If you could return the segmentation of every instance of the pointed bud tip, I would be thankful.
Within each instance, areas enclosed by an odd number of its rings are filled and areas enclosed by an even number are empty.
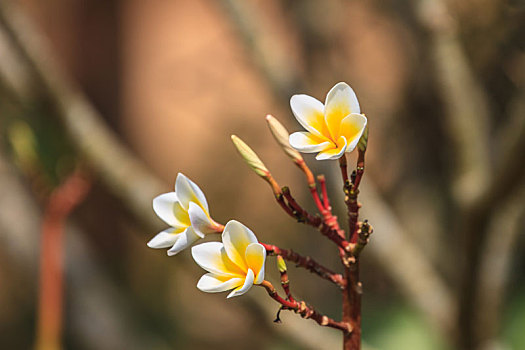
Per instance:
[[[278,255],[277,258],[277,263],[278,269],[280,273],[283,273],[287,271],[287,267],[285,262],[282,256]]]
[[[283,150],[287,156],[296,161],[302,161],[303,159],[299,152],[292,147],[289,142],[289,137],[290,137],[289,133],[285,127],[274,117],[270,115],[267,115],[266,119],[271,132],[274,138]]]
[[[268,178],[269,172],[264,164],[253,150],[241,139],[235,135],[232,135],[231,138],[236,148],[239,153],[243,158],[248,165],[260,176],[264,178]]]

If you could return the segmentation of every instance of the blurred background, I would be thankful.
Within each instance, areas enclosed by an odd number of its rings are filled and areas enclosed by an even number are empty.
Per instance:
[[[329,89],[340,80],[353,86],[370,126],[367,168],[361,190],[362,214],[376,229],[362,257],[363,305],[363,336],[367,349],[525,349],[525,173],[525,8],[522,1],[476,0],[351,1],[131,0],[0,0],[0,349],[59,349],[45,334],[59,334],[63,349],[340,349],[340,334],[290,313],[282,313],[283,324],[272,323],[278,308],[259,287],[242,297],[226,300],[226,294],[204,294],[194,287],[203,271],[191,261],[188,250],[172,258],[145,245],[164,225],[150,207],[153,196],[172,190],[177,172],[185,173],[205,191],[213,218],[223,224],[234,217],[254,230],[260,240],[309,255],[337,270],[338,256],[333,244],[308,227],[296,223],[280,211],[269,188],[239,158],[228,137],[235,132],[258,153],[281,185],[288,185],[303,205],[313,210],[304,178],[273,141],[263,117],[270,112],[293,132],[301,129],[288,108],[290,96],[302,92],[323,100]],[[341,297],[336,287],[290,265],[291,291],[323,312],[339,320]],[[337,162],[318,162],[306,157],[315,172],[327,175],[333,207],[343,223],[346,219]],[[64,253],[64,294],[52,286],[60,285],[60,276],[44,266]],[[52,303],[39,305],[46,275]],[[273,257],[266,262],[270,280],[277,280]],[[48,329],[63,314],[62,329]]]

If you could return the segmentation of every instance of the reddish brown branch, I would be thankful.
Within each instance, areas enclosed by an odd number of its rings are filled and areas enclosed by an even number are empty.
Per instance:
[[[340,250],[340,255],[347,251],[351,251],[353,244],[347,241],[341,236],[340,232],[344,232],[345,231],[335,229],[326,222],[322,222],[319,227],[319,231],[325,236],[331,240],[339,246]]]
[[[337,285],[341,288],[344,288],[345,284],[344,277],[340,274],[338,274],[325,267],[308,256],[303,256],[297,253],[290,249],[283,249],[273,245],[261,243],[265,248],[269,255],[278,255],[282,256],[286,260],[292,262],[296,264],[296,266],[304,268],[311,272],[316,274],[325,279]]]
[[[324,175],[319,175],[317,178],[319,182],[321,189],[322,198],[323,202],[323,205],[326,210],[331,210],[331,208],[327,192],[326,181],[326,179]]]
[[[288,206],[284,198],[282,193],[275,195],[275,198],[278,203],[285,212],[290,216],[295,218],[296,217],[294,214],[294,210]]]
[[[321,200],[317,191],[317,185],[313,174],[303,159],[298,160],[294,163],[302,170],[305,175],[309,188],[310,192],[315,203],[319,211],[324,217],[327,211]]]
[[[45,211],[42,224],[40,278],[40,287],[38,321],[37,328],[37,349],[57,349],[61,348],[63,293],[63,231],[66,218],[77,205],[81,203],[89,189],[89,183],[80,171],[76,171],[61,185],[52,192]]]
[[[359,262],[357,258],[350,266],[345,268],[345,276],[347,283],[345,290],[343,292],[343,322],[348,323],[353,331],[344,335],[343,344],[343,350],[357,350],[361,349],[361,302],[362,286],[359,280]]]
[[[321,184],[321,189],[323,193],[323,198],[324,204],[320,199],[315,180],[313,174],[304,161],[302,160],[295,163],[304,171],[312,197],[322,217],[322,221],[317,226],[321,233],[336,243],[340,247],[339,254],[342,260],[344,259],[345,249],[349,249],[349,243],[345,239],[345,232],[341,229],[337,220],[337,217],[332,214],[326,189],[325,179],[322,175],[318,177]]]
[[[340,158],[339,159],[340,168],[343,180],[343,184],[344,183],[346,187],[346,185],[348,182],[348,178],[347,161],[346,154],[343,153],[342,157]]]
[[[340,227],[336,217],[332,214],[326,189],[324,176],[320,176],[320,180],[322,187],[324,204],[320,199],[313,173],[306,164],[303,159],[298,159],[293,162],[302,170],[306,177],[311,194],[322,217],[314,216],[300,206],[291,194],[289,188],[285,186],[281,189],[277,183],[270,174],[267,174],[267,180],[270,184],[274,193],[275,197],[279,204],[288,215],[311,226],[316,227],[321,233],[339,246],[339,254],[342,261],[344,261],[345,251],[350,251],[352,246],[345,238],[345,232]]]
[[[309,212],[300,206],[292,195],[289,188],[286,186],[282,188],[282,193],[284,197],[288,203],[288,205],[292,210],[292,215],[301,222],[304,222],[312,226],[317,227],[322,223],[320,217],[311,215]]]
[[[349,242],[345,240],[345,236],[344,231],[340,229],[336,216],[333,216],[329,210],[323,209],[323,220],[318,216],[312,216],[298,204],[291,194],[288,187],[283,187],[282,192],[293,212],[291,215],[298,220],[316,228],[325,236],[339,246],[340,250],[340,256],[344,255],[344,250],[348,251],[353,247]]]
[[[307,306],[304,301],[289,301],[279,296],[277,292],[271,283],[267,281],[262,281],[264,282],[260,285],[267,290],[269,296],[282,305],[282,309],[287,310],[291,310],[298,314],[303,318],[307,319],[311,319],[318,323],[319,325],[341,330],[346,334],[344,335],[351,333],[352,331],[350,324],[343,322],[339,322],[332,319],[318,312],[311,307]]]
[[[371,228],[367,223],[358,231],[358,221],[360,204],[358,203],[359,185],[364,174],[365,160],[365,150],[359,150],[356,171],[352,173],[351,182],[348,179],[346,157],[340,157],[340,164],[344,186],[345,200],[348,209],[349,231],[349,241],[353,246],[352,251],[352,256],[346,260],[345,271],[344,276],[347,283],[343,292],[343,321],[349,323],[354,331],[344,336],[343,346],[344,350],[357,350],[361,348],[361,302],[362,286],[359,280],[359,254],[362,250],[368,241],[368,237],[371,232]]]

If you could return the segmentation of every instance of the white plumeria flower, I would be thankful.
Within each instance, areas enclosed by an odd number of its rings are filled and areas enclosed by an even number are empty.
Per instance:
[[[335,85],[327,94],[325,104],[314,98],[304,94],[292,96],[290,103],[294,116],[308,132],[296,132],[290,135],[289,141],[292,147],[301,152],[308,153],[319,152],[315,159],[322,160],[339,158],[346,152],[351,152],[357,145],[366,127],[367,119],[360,111],[359,103],[354,92],[348,84],[341,82]]]
[[[148,246],[152,248],[166,248],[171,247],[167,252],[169,256],[173,256],[189,246],[200,238],[203,238],[205,234],[221,232],[223,226],[211,219],[207,202],[202,190],[193,182],[184,175],[180,173],[176,177],[175,191],[159,195],[153,201],[153,208],[156,214],[171,227],[159,233],[148,242]]]
[[[198,265],[209,272],[201,277],[196,287],[205,292],[221,292],[233,289],[227,298],[241,295],[245,293],[255,284],[261,284],[264,280],[264,267],[266,256],[266,251],[263,245],[259,244],[256,237],[252,231],[244,225],[237,221],[231,220],[225,226],[222,236],[223,243],[217,242],[208,242],[192,247],[192,254],[193,258]]]

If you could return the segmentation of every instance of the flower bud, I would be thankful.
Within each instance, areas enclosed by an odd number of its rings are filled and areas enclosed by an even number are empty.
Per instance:
[[[13,150],[15,161],[24,171],[32,172],[39,163],[37,152],[37,143],[35,135],[32,129],[26,122],[18,120],[9,125],[7,132],[7,136],[11,144]]]
[[[362,152],[366,151],[367,146],[369,129],[367,124],[363,133],[363,134],[360,139],[357,146],[358,150]]]
[[[267,179],[269,175],[269,171],[260,159],[252,149],[245,143],[239,138],[235,135],[232,135],[231,138],[235,146],[240,154],[248,165],[260,176]]]
[[[266,118],[268,125],[273,136],[278,143],[284,151],[289,157],[295,161],[299,161],[303,160],[303,159],[299,152],[292,147],[289,142],[289,134],[285,127],[274,117],[270,115],[267,115]]]
[[[283,273],[287,271],[287,267],[285,262],[281,255],[277,255],[277,266],[280,273]]]

